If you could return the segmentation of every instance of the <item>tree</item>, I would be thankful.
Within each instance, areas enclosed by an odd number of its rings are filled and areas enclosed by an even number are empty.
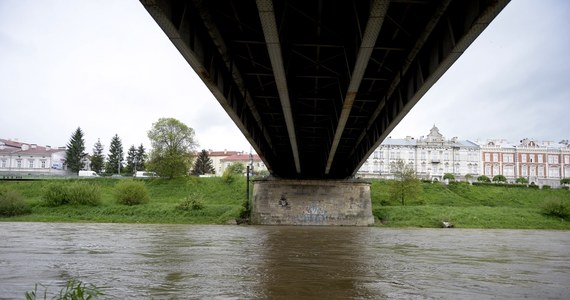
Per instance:
[[[88,155],[84,152],[85,146],[82,129],[79,126],[74,133],[73,133],[67,146],[66,153],[66,163],[69,170],[74,173],[78,173],[84,166],[83,159]]]
[[[507,181],[506,177],[502,175],[495,175],[492,180],[494,182],[499,182],[497,183],[505,182]]]
[[[205,149],[203,149],[198,156],[194,164],[193,170],[192,171],[192,175],[197,175],[195,176],[206,174],[215,174],[215,171],[213,165],[212,160],[209,158],[208,153]]]
[[[444,181],[446,179],[452,181],[456,180],[455,179],[455,176],[453,174],[449,173],[445,173],[443,177]]]
[[[104,166],[104,159],[103,150],[104,152],[103,146],[100,141],[99,138],[98,140],[95,144],[93,150],[93,154],[91,158],[91,169],[100,174]]]
[[[138,170],[145,170],[146,160],[146,151],[142,143],[141,144],[137,149],[136,155],[135,158],[136,158],[135,163],[135,171]]]
[[[194,139],[194,130],[176,119],[172,118],[160,118],[157,122],[152,125],[152,129],[148,133],[152,148],[148,165],[149,169],[156,172],[160,176],[171,178],[188,174],[192,164],[193,152],[196,146]]]
[[[391,163],[391,170],[395,176],[395,180],[392,185],[390,189],[390,197],[392,200],[396,200],[400,201],[403,206],[406,200],[414,199],[418,197],[422,191],[421,184],[420,180],[416,178],[414,169],[411,164],[407,164],[402,160],[398,160],[395,162]]]
[[[478,182],[489,182],[492,180],[488,179],[490,178],[484,175],[480,175],[482,176],[478,176],[477,179]]]
[[[528,182],[528,180],[527,179],[523,177],[518,177],[520,178],[517,178],[515,182],[518,183],[523,184],[527,184]]]
[[[564,178],[560,180],[560,184],[563,185],[570,185],[570,178]]]
[[[120,168],[122,167],[123,157],[124,155],[123,150],[122,143],[120,139],[116,133],[111,141],[110,145],[108,158],[106,166],[106,173],[113,174],[120,174]]]
[[[136,171],[136,162],[137,150],[134,145],[133,146],[132,144],[127,153],[127,157],[126,159],[127,163],[125,168],[125,172],[127,172],[129,174],[134,174]]]

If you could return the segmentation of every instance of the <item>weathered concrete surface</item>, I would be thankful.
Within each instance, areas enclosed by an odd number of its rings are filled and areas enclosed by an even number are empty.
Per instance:
[[[329,225],[366,226],[374,223],[371,207],[370,184],[366,182],[357,180],[289,180],[269,178],[271,179],[255,180],[253,186],[253,198],[251,218],[253,224],[274,225]]]

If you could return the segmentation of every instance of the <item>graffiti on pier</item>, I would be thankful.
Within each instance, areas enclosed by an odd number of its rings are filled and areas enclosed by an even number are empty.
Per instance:
[[[305,209],[302,216],[300,216],[301,222],[306,223],[322,223],[326,221],[328,217],[327,212],[326,210],[320,207],[319,207],[318,203],[312,202],[305,208]]]

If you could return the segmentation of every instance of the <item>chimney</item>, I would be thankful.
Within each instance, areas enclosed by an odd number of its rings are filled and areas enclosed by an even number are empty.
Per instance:
[[[46,145],[46,147],[45,145],[46,151],[50,151],[51,150],[51,146],[50,145]]]

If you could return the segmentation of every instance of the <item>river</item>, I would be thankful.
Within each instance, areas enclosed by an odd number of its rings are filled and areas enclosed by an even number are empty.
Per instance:
[[[441,229],[397,229],[370,227],[293,227],[249,226],[42,223],[23,223],[1,222],[0,227],[0,299],[24,299],[24,293],[33,289],[36,282],[47,286],[48,298],[59,291],[70,277],[98,286],[105,294],[104,299],[420,299],[570,299],[570,231]]]

